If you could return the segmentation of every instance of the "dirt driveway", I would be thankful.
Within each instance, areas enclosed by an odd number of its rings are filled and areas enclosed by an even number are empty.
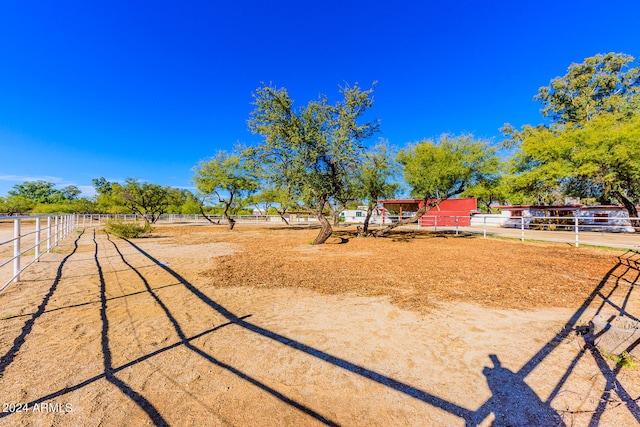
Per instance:
[[[216,226],[160,226],[151,237],[126,241],[90,227],[72,236],[22,275],[22,280],[0,293],[0,425],[114,426],[161,425],[337,425],[354,426],[577,425],[628,426],[640,423],[640,371],[621,367],[587,345],[581,333],[595,315],[637,318],[640,312],[638,256],[634,251],[613,251],[556,244],[527,244],[493,239],[405,232],[383,239],[360,239],[343,230],[322,247],[310,246],[314,229],[240,227],[232,232]]]

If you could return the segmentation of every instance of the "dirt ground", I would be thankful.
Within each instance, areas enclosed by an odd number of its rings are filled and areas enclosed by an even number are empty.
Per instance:
[[[0,294],[0,425],[67,426],[211,425],[480,426],[628,426],[640,424],[640,369],[622,368],[586,342],[584,333],[593,316],[640,317],[638,252],[589,248],[423,232],[399,232],[386,238],[357,239],[350,229],[340,229],[325,246],[309,246],[317,229],[238,226],[233,232],[218,226],[160,225],[149,238],[122,240],[93,227],[72,234]]]

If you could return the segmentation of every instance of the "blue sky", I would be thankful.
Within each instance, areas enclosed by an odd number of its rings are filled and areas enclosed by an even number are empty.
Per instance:
[[[9,1],[0,3],[0,196],[24,180],[45,179],[61,186],[76,185],[91,196],[91,179],[103,176],[115,182],[129,177],[175,187],[191,187],[192,168],[221,149],[231,149],[237,142],[252,143],[260,140],[246,129],[254,90],[264,82],[287,88],[298,106],[325,94],[335,101],[339,85],[359,83],[365,89],[378,80],[371,116],[381,119],[381,136],[397,146],[446,133],[472,133],[478,137],[500,141],[499,129],[506,121],[516,126],[541,123],[540,106],[532,99],[540,86],[565,73],[570,64],[599,53],[621,52],[640,57],[640,1],[606,1],[579,0],[493,1],[418,0],[388,1],[275,1]]]

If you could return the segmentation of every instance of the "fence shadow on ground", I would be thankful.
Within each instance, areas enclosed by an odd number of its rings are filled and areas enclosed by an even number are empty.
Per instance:
[[[181,340],[175,343],[146,354],[121,366],[112,366],[109,338],[108,300],[106,296],[106,283],[104,279],[94,232],[95,260],[100,280],[100,314],[102,322],[102,347],[104,372],[98,375],[29,402],[29,406],[59,397],[102,379],[109,381],[147,413],[149,419],[157,425],[168,425],[162,413],[143,396],[114,375],[174,348],[183,347],[213,364],[230,372],[274,397],[326,425],[338,425],[336,422],[232,366],[221,361],[194,345],[192,341],[227,326],[234,325],[330,364],[443,410],[464,420],[467,426],[480,425],[492,412],[495,417],[494,425],[528,424],[541,425],[564,425],[563,419],[550,405],[569,379],[579,360],[588,355],[593,357],[606,382],[598,408],[594,409],[589,426],[598,426],[613,392],[624,403],[633,417],[640,423],[640,409],[637,399],[633,399],[618,376],[620,368],[611,369],[598,350],[586,340],[584,346],[561,377],[548,398],[543,401],[525,382],[525,378],[569,336],[581,331],[578,322],[588,310],[595,309],[598,314],[606,308],[616,310],[618,315],[637,318],[626,310],[640,275],[638,268],[639,252],[629,251],[619,257],[619,261],[604,277],[559,333],[547,343],[517,372],[510,371],[501,365],[498,355],[487,355],[494,365],[483,370],[492,396],[476,410],[471,410],[430,393],[256,325],[246,320],[250,316],[238,316],[206,295],[174,270],[165,265],[131,241],[123,240],[154,264],[172,276],[177,282],[216,312],[226,318],[227,322],[188,338],[168,306],[151,286],[142,272],[130,263],[114,240],[109,239],[122,261],[135,273],[145,286],[145,290],[161,308]],[[75,250],[64,259],[51,289],[16,341],[19,345],[8,353],[10,362],[38,318],[42,314],[62,275],[62,267]],[[640,344],[639,339],[626,349],[630,351]],[[0,418],[9,417],[12,413],[0,413]],[[503,392],[507,389],[511,390],[510,395]]]
[[[74,246],[72,252],[67,255],[59,264],[56,275],[51,286],[36,310],[25,323],[19,336],[15,338],[13,345],[0,359],[0,378],[1,378],[5,370],[12,362],[22,346],[25,342],[26,338],[31,332],[36,321],[46,312],[46,308],[51,298],[54,294],[61,280],[63,269],[68,260],[75,254],[78,249],[78,242],[84,233],[84,229],[82,233],[78,234],[74,242]]]

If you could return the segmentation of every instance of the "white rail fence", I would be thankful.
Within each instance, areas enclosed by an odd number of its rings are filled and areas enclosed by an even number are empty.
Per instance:
[[[20,280],[20,274],[27,268],[39,260],[42,255],[50,251],[75,228],[76,215],[55,215],[51,216],[40,216],[0,217],[0,281],[0,292],[12,282]],[[22,266],[22,258],[28,255],[33,250],[33,256],[26,264]]]
[[[640,248],[640,229],[633,225],[640,223],[640,218],[549,217],[502,217],[486,215],[468,216],[432,216],[426,215],[418,222],[408,227],[457,234],[463,233],[519,239],[523,242],[527,240],[536,240],[568,243],[577,247],[581,244],[631,249]],[[79,214],[75,215],[26,216],[14,217],[0,217],[0,292],[11,283],[20,280],[20,274],[27,268],[39,260],[42,255],[50,251],[73,230],[101,226],[111,219],[126,221],[140,221],[142,217],[134,215]],[[241,215],[232,217],[240,224],[277,226],[286,224],[278,215]],[[174,214],[165,214],[159,218],[158,223],[167,224],[194,224],[205,225],[211,222],[197,214],[182,215]],[[297,214],[288,216],[289,225],[318,226],[318,220],[311,215]],[[212,215],[208,218],[215,223],[225,224],[225,220],[220,216]],[[388,224],[377,224],[373,227],[382,227]],[[27,259],[26,265],[22,263],[23,259]],[[358,225],[354,224],[339,223],[343,225]]]
[[[616,217],[607,218],[593,217],[571,217],[567,216],[557,217],[522,216],[504,217],[500,218],[496,215],[460,216],[431,216],[425,215],[417,225],[418,229],[429,229],[435,231],[466,232],[501,237],[516,238],[524,242],[528,240],[537,240],[569,243],[578,247],[582,244],[632,249],[640,247],[640,227],[633,226],[640,223],[640,218]]]

